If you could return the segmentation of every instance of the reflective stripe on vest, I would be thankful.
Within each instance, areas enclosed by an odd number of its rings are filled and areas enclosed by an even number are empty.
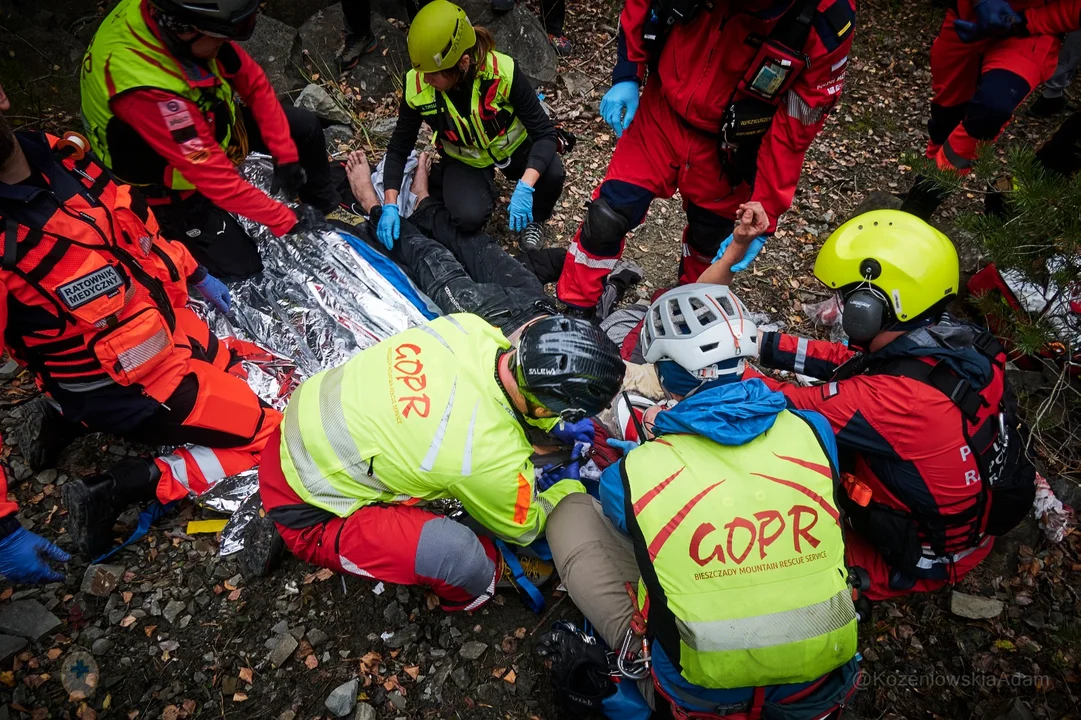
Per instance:
[[[400,502],[453,496],[448,489],[461,478],[471,475],[478,460],[477,448],[484,447],[484,463],[505,454],[515,466],[529,458],[531,448],[494,379],[492,363],[498,351],[510,345],[500,332],[476,315],[446,316],[403,332],[362,351],[340,367],[317,374],[298,386],[285,411],[281,455],[282,471],[291,487],[305,502],[343,517],[364,506],[378,502]]]
[[[122,0],[100,25],[84,57],[81,75],[81,107],[85,126],[94,151],[108,167],[114,167],[112,150],[109,146],[109,124],[117,121],[109,103],[115,97],[130,90],[151,88],[173,93],[190,101],[206,113],[212,100],[228,108],[230,118],[216,118],[216,126],[225,126],[220,145],[227,153],[236,138],[237,109],[233,99],[233,88],[224,76],[219,61],[213,60],[209,64],[212,75],[197,79],[198,87],[190,82],[185,70],[156,36],[148,25],[144,16],[143,0]],[[190,190],[196,187],[172,167],[163,181],[172,190]],[[163,116],[168,121],[167,109],[161,108]]]
[[[514,60],[506,55],[493,51],[487,54],[483,67],[477,71],[473,84],[469,117],[463,117],[445,93],[438,92],[423,79],[423,74],[411,69],[407,75],[405,91],[407,104],[427,118],[429,123],[438,130],[440,143],[448,155],[470,166],[487,167],[507,159],[527,138],[525,127],[515,115],[509,97],[514,71]],[[505,126],[498,119],[500,112],[509,118],[509,125]],[[453,125],[454,138],[448,132],[441,124]]]
[[[833,502],[836,473],[812,428],[799,416],[783,410],[770,430],[742,446],[723,446],[697,435],[668,435],[633,450],[623,464],[627,520],[642,578],[639,588],[640,601],[649,600],[648,628],[687,681],[706,688],[738,688],[811,681],[852,659],[856,649],[856,616],[847,582],[840,516]]]

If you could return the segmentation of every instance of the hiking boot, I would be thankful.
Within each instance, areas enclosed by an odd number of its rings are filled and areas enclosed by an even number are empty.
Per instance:
[[[61,487],[62,502],[67,512],[64,525],[77,553],[89,559],[96,558],[111,549],[114,537],[113,528],[120,513],[133,503],[154,499],[160,471],[152,460],[139,459],[122,461],[105,473],[80,480],[72,480]]]
[[[544,235],[542,226],[538,223],[534,222],[530,222],[519,234],[518,243],[520,249],[527,252],[539,249],[544,245]]]
[[[566,36],[550,34],[548,36],[550,42],[556,53],[560,57],[567,57],[571,55],[573,51],[573,45],[569,39]]]
[[[61,452],[74,440],[86,432],[84,427],[65,418],[53,401],[43,395],[25,405],[19,423],[14,426],[13,431],[16,442],[25,461],[30,469],[35,472],[48,467],[54,467]]]
[[[531,554],[515,555],[525,576],[535,587],[540,588],[551,579],[555,572],[555,568],[552,562],[543,560]],[[499,557],[499,572],[496,583],[496,589],[509,589],[517,587],[514,577],[514,573],[506,562],[501,551]]]
[[[364,36],[351,33],[346,33],[343,43],[336,53],[336,60],[341,71],[346,71],[355,67],[359,62],[362,56],[373,52],[378,47],[378,39],[373,35]]]
[[[245,579],[250,580],[269,576],[280,565],[286,549],[284,540],[279,533],[274,522],[266,513],[265,509],[260,507],[258,513],[243,530],[243,548],[240,554],[238,564],[241,572]]]
[[[1029,108],[1027,114],[1031,117],[1039,119],[1044,119],[1053,117],[1060,114],[1066,110],[1068,106],[1066,96],[1048,97],[1041,95]]]
[[[629,260],[620,259],[604,282],[601,298],[597,307],[597,317],[601,320],[607,318],[618,303],[622,301],[627,291],[644,278],[644,271],[641,267]]]

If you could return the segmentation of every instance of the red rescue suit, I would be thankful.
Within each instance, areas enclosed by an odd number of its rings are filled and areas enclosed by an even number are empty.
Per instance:
[[[1024,14],[1030,35],[1023,37],[987,38],[971,43],[963,43],[954,28],[955,19],[975,21],[974,0],[959,0],[955,9],[948,10],[939,33],[933,43],[930,55],[933,91],[926,156],[935,160],[939,168],[967,174],[978,157],[980,144],[994,141],[1009,122],[1016,109],[1034,89],[1051,76],[1057,63],[1063,29],[1056,27],[1070,12],[1072,0],[1061,0],[1053,10],[1045,0],[1013,0],[1011,4],[1017,12]],[[1073,23],[1077,23],[1077,9],[1073,7]]]
[[[22,131],[15,136],[30,164],[31,177],[15,185],[0,183],[0,222],[3,226],[3,260],[0,269],[0,329],[5,347],[16,361],[29,368],[69,420],[152,444],[192,444],[156,461],[162,473],[157,496],[164,502],[204,491],[216,481],[256,465],[263,445],[280,420],[280,413],[264,407],[242,379],[226,371],[236,361],[232,353],[187,306],[188,286],[206,276],[183,245],[161,238],[154,216],[138,192],[114,181],[108,170],[91,155],[60,151],[58,137]]]
[[[1004,512],[1012,499],[1004,492],[988,497],[998,477],[1031,481],[1033,470],[1025,457],[1007,389],[1002,349],[995,342],[985,357],[994,356],[988,382],[971,396],[974,422],[967,422],[955,401],[938,388],[892,369],[890,363],[921,363],[915,367],[936,368],[947,355],[926,354],[905,345],[859,357],[845,345],[775,333],[764,333],[760,340],[761,364],[826,380],[822,385],[803,387],[763,378],[768,385],[783,392],[794,407],[818,411],[829,420],[836,434],[845,473],[843,506],[854,530],[846,535],[847,564],[867,570],[872,586],[864,591],[873,600],[933,589],[960,579],[987,556],[992,547],[991,532],[1001,534],[996,512]],[[842,366],[850,361],[866,363],[861,374],[849,375]],[[1009,452],[999,450],[1000,429],[1007,426]],[[972,361],[977,350],[969,347],[970,355],[950,355]],[[1019,500],[1021,516],[1031,504],[1031,495],[1026,506]],[[902,343],[925,328],[893,341]]]
[[[799,179],[804,155],[841,93],[856,15],[854,0],[821,0],[817,7],[779,0],[752,13],[741,0],[717,0],[712,11],[704,9],[690,23],[673,25],[646,84],[634,119],[618,141],[604,181],[595,191],[585,221],[570,244],[557,296],[567,304],[588,309],[598,302],[603,280],[624,250],[624,233],[642,223],[652,199],[680,192],[689,221],[684,231],[680,281],[692,283],[711,261],[721,241],[731,232],[738,205],[749,200],[760,201],[771,219],[771,233],[779,216],[789,208]],[[642,33],[652,6],[649,0],[628,0],[621,14],[618,59],[612,82],[643,81],[650,58]],[[801,32],[784,34],[803,37],[802,46],[793,50],[774,42],[773,30],[792,27],[789,10],[802,7],[809,11]],[[598,200],[604,200],[610,213],[600,211]]]

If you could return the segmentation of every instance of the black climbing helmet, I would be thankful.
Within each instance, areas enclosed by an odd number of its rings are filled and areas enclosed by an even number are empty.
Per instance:
[[[564,420],[575,421],[595,415],[609,405],[621,386],[626,368],[617,346],[596,326],[584,320],[561,315],[539,319],[523,331],[517,350],[515,362],[515,374],[519,388],[527,398],[561,416]]]
[[[258,10],[262,0],[150,0],[150,4],[177,23],[188,25],[202,33],[237,40],[246,40],[253,34]]]

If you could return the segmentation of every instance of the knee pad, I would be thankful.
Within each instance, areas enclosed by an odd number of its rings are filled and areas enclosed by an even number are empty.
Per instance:
[[[440,517],[428,521],[423,525],[418,543],[414,571],[416,575],[437,580],[462,589],[476,597],[485,593],[492,583],[495,573],[495,563],[486,553],[482,544],[472,530],[450,519]]]
[[[990,141],[994,139],[1010,120],[1017,107],[1024,101],[1031,89],[1026,80],[1018,75],[1007,70],[997,69],[985,73],[981,79],[980,84],[969,106],[963,122],[964,128],[972,138],[977,140]]]
[[[632,227],[628,218],[613,208],[604,197],[599,197],[588,205],[586,217],[581,229],[580,242],[585,249],[593,254],[605,257],[618,256],[623,238]]]

